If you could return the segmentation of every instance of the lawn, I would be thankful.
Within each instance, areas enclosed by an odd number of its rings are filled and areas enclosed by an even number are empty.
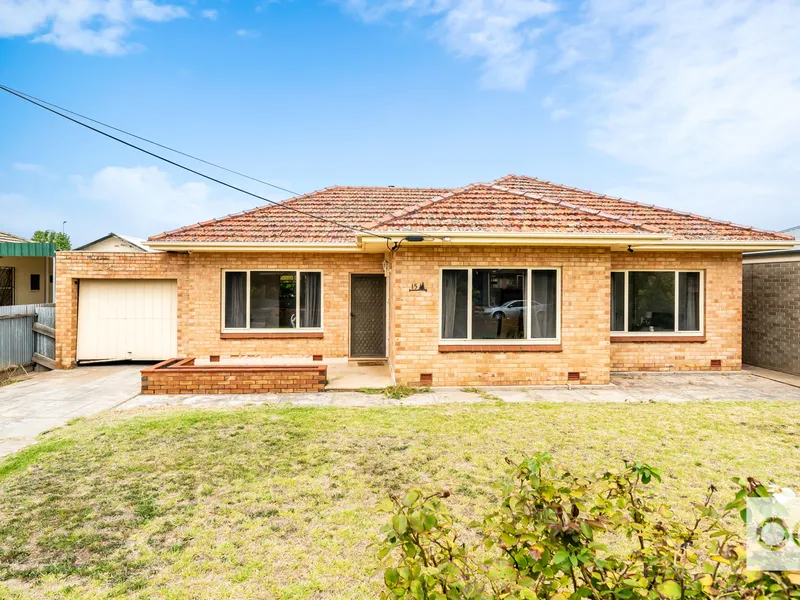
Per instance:
[[[83,419],[43,436],[40,442],[0,463],[0,598],[374,598],[380,585],[373,548],[383,517],[373,510],[381,498],[411,486],[453,491],[448,503],[456,515],[466,518],[481,514],[496,497],[491,484],[505,473],[504,459],[547,449],[564,467],[586,473],[615,465],[628,456],[661,468],[665,479],[658,492],[679,511],[700,498],[712,482],[728,494],[732,475],[750,475],[796,486],[800,483],[800,403],[605,404],[504,404],[489,400],[477,405],[359,409],[253,407],[236,410],[172,411],[106,415]]]

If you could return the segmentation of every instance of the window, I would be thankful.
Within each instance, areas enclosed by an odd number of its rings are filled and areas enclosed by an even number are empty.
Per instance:
[[[523,340],[551,342],[558,339],[560,334],[560,270],[553,269],[509,268],[505,269],[442,269],[441,292],[441,340],[503,341],[507,342]]]
[[[40,291],[40,274],[31,274],[30,279],[30,291]]]
[[[260,271],[224,271],[224,292],[223,325],[224,329],[255,329],[259,330],[318,329],[322,328],[322,273],[317,271],[296,271],[292,270]]]
[[[703,326],[702,319],[703,273],[699,271],[620,271],[611,273],[611,328],[612,332],[641,334],[688,333],[701,333]]]
[[[8,306],[14,304],[14,284],[15,276],[14,267],[0,267],[0,306]]]

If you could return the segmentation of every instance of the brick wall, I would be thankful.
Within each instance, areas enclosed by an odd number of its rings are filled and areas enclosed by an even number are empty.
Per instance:
[[[711,360],[721,360],[721,370],[739,370],[741,366],[741,324],[742,320],[741,305],[742,291],[741,278],[742,266],[739,254],[636,252],[632,253],[613,253],[611,257],[611,269],[696,269],[705,271],[705,341],[701,343],[676,342],[672,343],[616,342],[611,344],[611,371],[633,371],[650,370],[663,371],[712,370]]]
[[[507,385],[562,384],[567,382],[568,372],[581,372],[582,383],[603,384],[609,382],[609,314],[610,294],[609,283],[610,251],[601,249],[517,247],[509,248],[402,247],[394,257],[391,285],[395,318],[393,339],[395,376],[398,383],[418,383],[422,373],[432,373],[434,385]],[[454,266],[479,267],[562,267],[562,301],[561,350],[541,352],[439,352],[440,268]],[[412,283],[425,283],[426,292],[408,292]]]
[[[711,369],[711,360],[720,360],[725,371],[741,368],[741,257],[735,254],[689,253],[623,253],[591,248],[489,247],[402,247],[392,256],[389,286],[389,353],[398,383],[418,383],[422,374],[433,374],[433,385],[521,385],[566,383],[569,372],[580,372],[582,383],[607,384],[611,370],[682,370]],[[178,356],[263,356],[296,357],[320,354],[328,358],[349,356],[350,273],[382,273],[383,254],[322,253],[318,254],[282,253],[107,254],[70,252],[57,255],[57,363],[63,368],[75,364],[79,278],[177,279],[178,287]],[[561,347],[539,351],[439,352],[440,268],[449,266],[534,267],[561,267],[562,293]],[[611,343],[609,273],[612,268],[699,269],[705,270],[706,336],[704,343],[651,343],[635,342]],[[310,338],[291,335],[277,339],[221,339],[221,269],[229,269],[323,269],[323,335]],[[409,292],[412,283],[425,283],[426,292]]]
[[[280,393],[323,392],[326,383],[327,369],[325,365],[287,367],[283,366],[265,366],[253,367],[231,366],[193,366],[193,360],[181,361],[174,365],[162,363],[153,367],[142,370],[141,393],[149,395],[174,394],[235,394]]]
[[[192,254],[156,253],[139,254],[115,253],[66,252],[57,254],[57,336],[56,361],[62,368],[74,366],[76,353],[78,280],[84,278],[176,279],[178,291],[178,356],[204,356],[215,354],[223,357],[258,356],[304,357],[319,354],[329,358],[349,356],[349,290],[351,273],[382,273],[383,254],[320,253],[315,255],[296,253],[196,253]],[[323,336],[304,337],[288,335],[275,339],[256,338],[221,339],[221,271],[227,269],[323,269]]]
[[[748,264],[743,266],[743,358],[745,363],[793,374],[800,375],[800,256],[796,261]]]

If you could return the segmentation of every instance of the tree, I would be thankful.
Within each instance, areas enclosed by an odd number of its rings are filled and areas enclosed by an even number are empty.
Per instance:
[[[54,243],[57,251],[71,250],[71,240],[67,234],[58,232],[51,230],[36,230],[32,237],[32,241],[42,243]]]

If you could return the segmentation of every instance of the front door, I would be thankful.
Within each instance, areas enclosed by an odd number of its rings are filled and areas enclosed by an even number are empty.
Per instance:
[[[354,358],[384,358],[386,353],[386,280],[383,274],[351,274],[351,281],[350,355]]]

